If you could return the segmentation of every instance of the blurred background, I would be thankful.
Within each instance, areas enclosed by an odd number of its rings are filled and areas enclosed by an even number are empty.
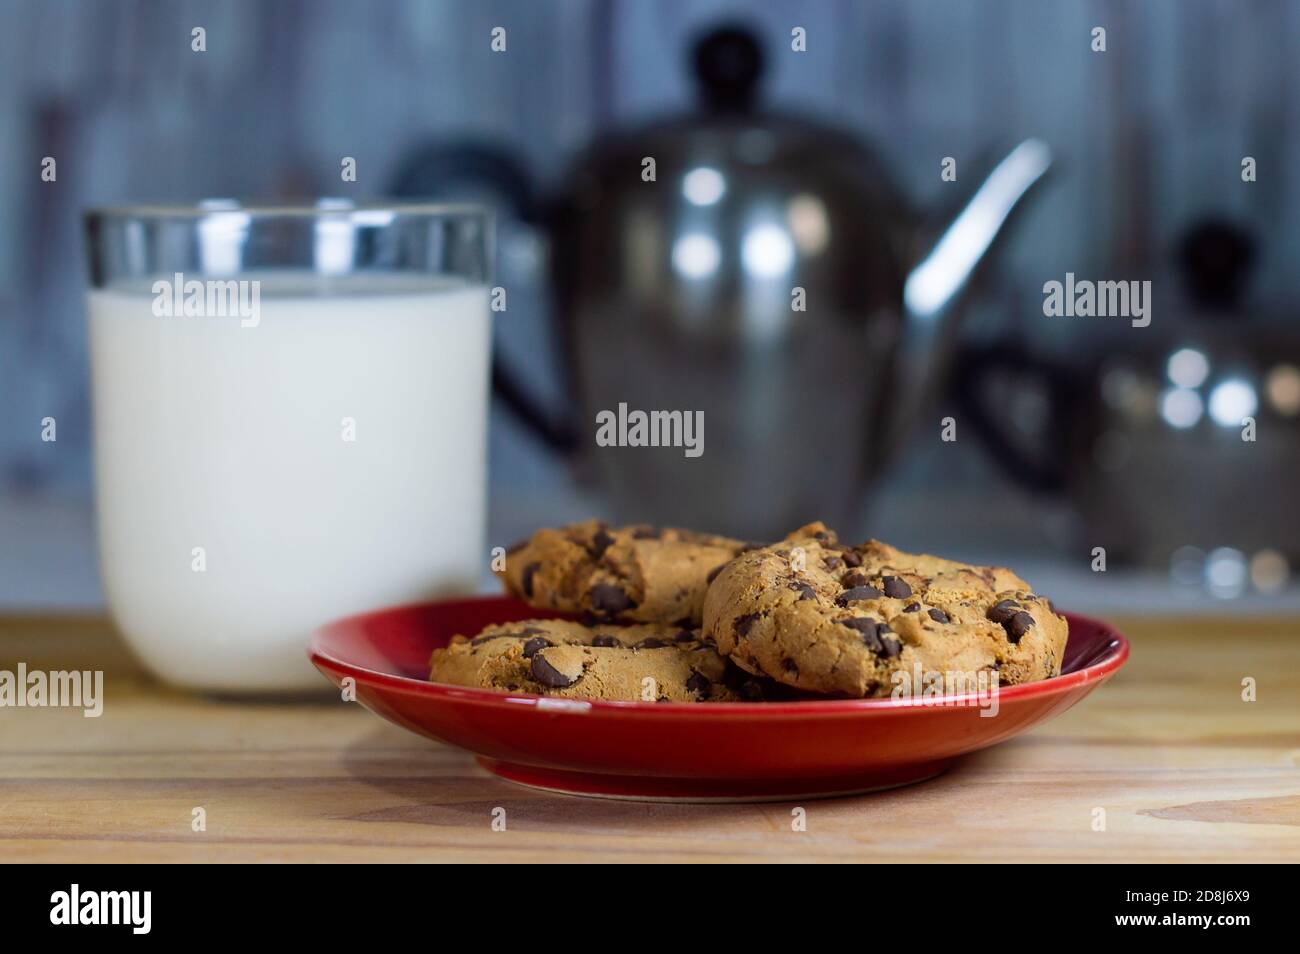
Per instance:
[[[673,519],[739,533],[734,508],[791,520],[835,516],[845,537],[875,535],[907,548],[1014,565],[1062,605],[1081,610],[1171,611],[1217,605],[1271,613],[1300,609],[1300,327],[1300,5],[1279,0],[981,0],[754,2],[559,0],[555,2],[11,0],[0,3],[0,607],[98,609],[80,209],[95,204],[224,196],[298,201],[326,195],[472,197],[499,209],[499,283],[510,296],[495,325],[500,393],[491,421],[491,545],[506,544],[540,524],[587,517]],[[907,279],[946,230],[999,158],[1028,137],[1050,148],[1052,168],[1026,191],[957,303],[920,316]],[[616,464],[591,447],[590,410],[631,407],[706,410],[706,453],[696,462],[662,449],[622,450]],[[1151,325],[1139,329],[1123,318],[1046,318],[1043,284],[1077,278],[1152,282]],[[647,191],[640,161],[657,157],[657,190]],[[343,156],[356,158],[357,182],[339,181]],[[40,180],[44,156],[57,157],[57,181]],[[43,418],[57,419],[57,442],[42,441]],[[791,288],[805,289],[807,311],[791,309]],[[193,28],[206,30],[206,51],[190,48]],[[492,49],[494,28],[505,27],[505,50]]]

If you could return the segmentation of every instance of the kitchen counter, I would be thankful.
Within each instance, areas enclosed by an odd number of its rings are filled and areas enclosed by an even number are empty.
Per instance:
[[[289,702],[222,700],[184,694],[157,684],[134,662],[105,620],[97,617],[0,617],[0,670],[101,669],[104,673],[104,710],[99,718],[85,718],[80,709],[0,708],[0,857],[14,861],[769,861],[773,860],[1300,861],[1300,620],[1148,618],[1116,620],[1133,642],[1132,661],[1116,676],[1073,710],[1022,737],[965,758],[936,780],[878,794],[806,803],[806,831],[791,830],[792,803],[728,805],[655,804],[571,798],[518,787],[489,776],[464,752],[413,736],[332,695]],[[1256,679],[1258,702],[1242,702],[1242,679]],[[505,808],[506,831],[492,830],[496,808]],[[1093,828],[1103,808],[1105,831]]]

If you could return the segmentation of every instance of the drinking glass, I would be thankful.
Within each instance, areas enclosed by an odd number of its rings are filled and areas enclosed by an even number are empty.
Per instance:
[[[88,312],[92,381],[97,516],[101,571],[109,609],[126,640],[156,675],[183,687],[228,692],[293,691],[320,684],[304,650],[311,630],[332,618],[371,608],[473,590],[483,565],[490,338],[488,287],[492,229],[486,211],[470,205],[362,204],[328,200],[305,206],[262,207],[221,200],[180,207],[139,205],[86,212],[89,265]]]

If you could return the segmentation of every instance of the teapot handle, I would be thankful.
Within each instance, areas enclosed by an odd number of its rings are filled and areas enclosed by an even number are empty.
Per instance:
[[[489,192],[496,196],[516,219],[536,229],[544,229],[544,219],[529,172],[510,152],[493,144],[478,142],[454,142],[426,145],[407,155],[400,164],[389,190],[390,195],[405,198],[443,198],[468,191],[472,193]],[[574,424],[567,413],[546,410],[523,383],[498,350],[494,348],[491,361],[491,380],[493,392],[517,419],[547,446],[559,453],[567,455],[575,449],[578,443]]]
[[[958,426],[967,425],[973,429],[1000,468],[1013,480],[1031,491],[1049,493],[1059,492],[1066,487],[1069,462],[1069,411],[1071,394],[1078,393],[1073,373],[1064,366],[1035,355],[1013,340],[963,349],[957,359],[953,383],[958,412]],[[1037,449],[1026,448],[1024,437],[1016,438],[1008,409],[995,409],[987,389],[991,380],[999,375],[1011,379],[1013,387],[1023,387],[1027,379],[1034,380],[1040,387],[1048,405],[1041,425],[1028,437]]]

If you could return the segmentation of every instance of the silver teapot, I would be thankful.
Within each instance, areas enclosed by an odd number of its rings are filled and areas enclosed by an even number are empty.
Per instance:
[[[1101,545],[1113,563],[1168,568],[1174,581],[1203,584],[1215,595],[1236,596],[1251,584],[1268,594],[1284,586],[1300,558],[1300,508],[1295,500],[1300,460],[1300,335],[1294,330],[1293,305],[1269,303],[1248,292],[1256,241],[1245,226],[1217,214],[1194,223],[1178,245],[1176,261],[1160,265],[1164,297],[1150,329],[1078,327],[1065,355],[1042,354],[1011,338],[964,350],[954,384],[962,422],[978,435],[1006,475],[1028,490],[1069,500],[1076,518],[1060,542],[1079,554]]]
[[[751,538],[768,538],[810,519],[828,520],[852,533],[864,489],[885,464],[943,375],[960,295],[1014,208],[1050,166],[1049,147],[1037,140],[1023,141],[999,161],[953,219],[937,227],[907,206],[878,158],[849,134],[807,118],[757,109],[764,54],[752,33],[728,26],[700,38],[692,54],[701,103],[698,111],[600,139],[576,159],[560,194],[536,202],[527,174],[509,154],[481,145],[427,149],[407,164],[394,191],[406,195],[444,194],[457,182],[491,186],[546,235],[556,317],[576,414],[546,414],[499,363],[494,376],[499,395],[555,447],[579,450],[594,466],[620,520],[678,524]]]

